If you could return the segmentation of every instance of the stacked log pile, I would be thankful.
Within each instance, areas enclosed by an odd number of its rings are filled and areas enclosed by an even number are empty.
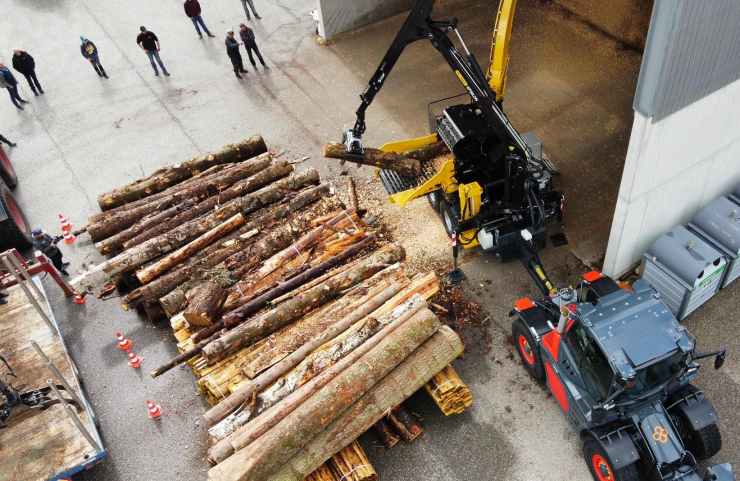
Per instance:
[[[181,354],[151,372],[154,378],[183,363],[194,371],[200,391],[212,406],[205,414],[212,443],[210,480],[316,479],[373,480],[378,477],[355,439],[366,429],[386,425],[388,434],[410,442],[423,431],[417,420],[400,404],[463,353],[460,339],[429,310],[426,302],[439,291],[434,272],[411,277],[405,272],[403,245],[385,242],[381,233],[364,223],[350,177],[346,205],[313,170],[294,172],[292,164],[273,158],[258,135],[245,141],[171,167],[99,197],[102,213],[92,217],[87,230],[99,251],[112,257],[72,281],[79,290],[94,288],[112,280],[125,279],[132,288],[122,300],[122,307],[143,309],[152,320],[168,316]]]

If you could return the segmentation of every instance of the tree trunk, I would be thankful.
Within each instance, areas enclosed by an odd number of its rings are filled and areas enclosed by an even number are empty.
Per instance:
[[[173,188],[174,192],[164,191],[153,200],[143,199],[131,206],[125,205],[113,212],[105,212],[101,214],[102,218],[89,226],[88,232],[92,240],[97,242],[123,231],[145,216],[187,201],[194,205],[206,197],[219,199],[225,189],[244,179],[251,177],[268,167],[271,162],[271,154],[264,154],[258,157],[233,166],[219,173],[207,177],[197,182],[182,188]],[[132,244],[124,244],[124,248],[129,248]]]
[[[372,256],[366,261],[358,265],[346,272],[321,284],[286,302],[274,309],[234,329],[208,345],[203,350],[204,357],[210,361],[217,357],[236,341],[240,339],[247,341],[267,335],[300,317],[310,310],[323,304],[336,297],[343,291],[370,277],[387,266],[401,260],[405,253],[403,247],[398,244],[390,244]],[[230,317],[241,317],[236,314]]]
[[[246,195],[290,174],[294,168],[286,161],[280,161],[251,176],[238,182],[229,188],[196,204],[193,208],[174,217],[168,221],[140,234],[124,243],[124,248],[129,249],[166,232],[182,224],[214,210],[223,207],[231,201]]]
[[[355,211],[355,212],[359,210],[357,193],[356,192],[356,188],[354,180],[352,176],[348,176],[348,194],[349,200],[350,210]]]
[[[364,432],[385,415],[388,409],[401,403],[415,392],[438,371],[462,353],[463,346],[458,335],[445,325],[386,376],[361,398],[341,414],[289,460],[271,478],[265,477],[259,479],[287,481],[300,481],[307,475],[312,472],[334,453]],[[209,479],[214,480],[221,478],[211,478],[209,473]]]
[[[164,190],[185,180],[216,164],[235,163],[255,156],[268,151],[264,141],[260,135],[256,135],[237,143],[224,146],[221,150],[205,154],[177,164],[159,169],[149,176],[138,180],[125,186],[105,193],[98,196],[98,204],[102,210],[108,210],[126,203],[143,198]]]
[[[360,398],[438,330],[440,326],[439,320],[430,310],[423,309],[383,339],[358,362],[349,367],[282,420],[272,429],[246,448],[239,451],[209,471],[209,480],[229,480],[266,479],[277,471],[323,429]]]
[[[246,222],[243,215],[240,212],[223,223],[214,228],[182,247],[167,255],[148,267],[137,272],[137,277],[142,284],[146,284],[163,273],[169,270],[174,266],[182,262],[210,244],[226,235]]]
[[[157,322],[166,319],[166,315],[164,311],[159,304],[155,303],[144,303],[142,307],[147,317],[150,322]]]
[[[450,152],[446,145],[442,140],[428,145],[402,153],[403,156],[421,161],[427,161]]]
[[[164,296],[190,278],[199,271],[211,268],[224,261],[232,255],[240,251],[249,252],[248,247],[257,239],[248,233],[252,230],[274,222],[298,211],[317,199],[321,195],[328,193],[328,185],[321,186],[306,189],[288,201],[278,205],[273,205],[255,213],[250,217],[251,221],[241,228],[232,238],[205,249],[192,261],[144,286],[136,289],[124,297],[122,305],[125,309],[135,307],[144,301],[156,301]],[[305,228],[290,224],[300,233],[304,232]]]
[[[206,281],[199,287],[196,295],[185,310],[183,315],[187,321],[191,324],[206,326],[211,325],[213,321],[219,314],[224,301],[225,301],[227,294],[226,290],[218,283],[213,281]]]
[[[365,156],[362,160],[352,157],[348,157],[346,153],[346,145],[341,143],[330,142],[323,147],[323,157],[344,160],[360,164],[366,164],[385,169],[393,170],[406,177],[418,177],[421,173],[420,161],[393,153],[387,153],[377,149],[365,148]]]
[[[217,211],[179,226],[166,233],[122,253],[74,279],[71,283],[76,290],[83,292],[94,285],[126,270],[140,265],[157,256],[168,252],[194,239],[240,212],[245,215],[255,211],[267,205],[275,203],[285,197],[290,191],[319,182],[318,173],[313,169],[276,182],[269,186],[258,191],[236,199],[224,205]]]
[[[399,434],[404,441],[408,443],[412,442],[415,439],[423,432],[423,427],[419,424],[418,420],[401,405],[399,405],[390,411],[387,417],[388,422]]]
[[[392,427],[383,419],[381,419],[372,426],[376,434],[386,448],[389,449],[396,445],[400,441],[400,437],[396,434]]]

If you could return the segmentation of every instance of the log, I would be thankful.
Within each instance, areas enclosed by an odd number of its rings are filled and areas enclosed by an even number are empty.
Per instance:
[[[401,175],[407,177],[418,177],[421,173],[420,161],[394,153],[384,152],[377,149],[365,148],[365,155],[364,159],[360,159],[353,157],[348,157],[346,153],[346,145],[341,143],[329,142],[323,148],[323,157],[344,160],[360,164],[367,164],[381,168],[395,171]]]
[[[260,337],[268,335],[298,318],[310,310],[323,304],[336,297],[343,291],[370,277],[387,266],[403,259],[405,252],[401,244],[393,243],[383,248],[364,262],[344,273],[328,280],[321,284],[301,294],[266,313],[232,330],[211,343],[203,349],[203,356],[210,361],[216,358],[238,340],[248,341]]]
[[[171,219],[130,239],[124,243],[124,248],[129,249],[185,223],[205,214],[226,206],[229,202],[244,196],[288,175],[293,171],[293,167],[286,161],[280,161],[251,176],[236,183],[232,186],[216,195],[194,205],[192,209],[182,212]]]
[[[187,321],[191,324],[206,326],[211,325],[216,317],[220,314],[220,310],[226,298],[227,294],[226,290],[218,283],[213,281],[208,281],[203,283],[198,289],[198,293],[185,310],[183,315]]]
[[[359,211],[357,192],[356,194],[356,188],[354,180],[352,176],[348,176],[348,193],[350,209],[354,211]]]
[[[270,402],[263,402],[261,406],[256,404],[252,412],[244,413],[238,412],[228,417],[216,426],[221,426],[220,432],[215,431],[216,425],[208,431],[214,439],[219,439],[219,435],[229,431],[223,427],[234,428],[234,432],[217,442],[209,451],[209,458],[212,463],[222,462],[235,451],[246,447],[274,426],[324,386],[347,368],[355,363],[372,349],[384,338],[427,305],[417,296],[404,305],[398,307],[388,316],[393,318],[379,334],[371,338],[335,364],[301,385],[292,385],[292,391],[283,388],[287,385],[284,378],[278,381],[282,386],[276,387],[286,396],[280,399],[274,389],[258,397],[258,401],[270,396]],[[252,413],[261,414],[249,421]],[[241,392],[237,391],[232,397]]]
[[[434,143],[415,149],[404,152],[400,155],[421,161],[426,161],[431,160],[441,155],[449,153],[449,149],[443,141],[439,141]]]
[[[145,303],[142,307],[147,317],[150,322],[157,322],[166,319],[166,314],[159,304],[155,303]]]
[[[104,212],[96,223],[91,224],[88,229],[88,233],[93,241],[98,242],[114,235],[128,228],[147,215],[186,201],[190,201],[194,204],[204,198],[218,198],[222,191],[244,179],[255,175],[269,166],[271,162],[270,154],[263,155],[234,166],[219,173],[207,177],[184,188],[177,189],[173,192],[165,191],[154,200],[143,199],[135,205],[125,206],[114,212]],[[125,248],[131,247],[124,245]]]
[[[136,275],[140,282],[145,284],[169,270],[174,266],[182,262],[196,253],[245,223],[244,217],[240,212],[226,221],[197,238],[191,242],[167,255],[153,264],[144,269],[140,270]]]
[[[415,439],[423,432],[423,428],[419,423],[417,419],[401,405],[398,405],[390,411],[387,417],[388,422],[406,443],[410,443]]]
[[[226,163],[235,163],[255,156],[267,152],[267,148],[264,141],[260,135],[255,135],[238,143],[226,145],[218,151],[210,152],[177,164],[159,169],[152,174],[127,185],[99,195],[97,200],[101,210],[107,210],[164,190],[189,178],[214,165]]]
[[[396,445],[400,440],[400,438],[393,429],[390,424],[383,419],[381,419],[372,426],[376,434],[386,448],[389,449]]]
[[[322,464],[335,452],[367,430],[391,408],[401,403],[415,392],[437,372],[463,352],[463,346],[458,335],[447,326],[443,327],[409,356],[348,409],[342,413],[289,460],[270,478],[260,478],[285,481],[299,481]]]
[[[202,256],[155,280],[149,284],[136,289],[123,298],[122,306],[126,309],[135,307],[145,301],[153,302],[161,298],[190,278],[197,272],[214,267],[239,251],[248,251],[247,247],[258,239],[248,234],[255,229],[274,222],[298,211],[328,192],[328,186],[323,185],[313,188],[309,188],[282,204],[270,206],[253,214],[250,221],[228,240],[204,250]]]
[[[294,175],[276,182],[258,191],[233,200],[224,205],[218,210],[212,213],[181,225],[136,247],[132,248],[101,264],[71,281],[72,286],[79,292],[84,292],[96,284],[124,271],[138,266],[153,258],[170,251],[194,239],[240,212],[245,215],[285,198],[291,190],[296,190],[319,182],[318,173],[313,169],[300,174]]]
[[[257,479],[267,479],[343,412],[359,399],[379,381],[436,332],[441,325],[438,319],[429,309],[423,309],[384,338],[357,362],[341,373],[287,416],[274,427],[249,446],[239,451],[209,470],[209,480],[217,481]]]

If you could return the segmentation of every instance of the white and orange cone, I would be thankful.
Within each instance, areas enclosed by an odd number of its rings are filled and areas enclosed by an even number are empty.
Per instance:
[[[60,221],[62,225],[62,230],[63,232],[67,232],[71,230],[72,225],[61,215],[63,214],[59,214]]]
[[[149,417],[153,419],[158,417],[162,415],[162,411],[159,405],[154,404],[149,400],[147,400],[147,404],[149,413]]]
[[[63,234],[64,241],[68,244],[72,244],[75,240],[76,238],[68,231],[64,231]]]
[[[141,364],[143,359],[138,357],[129,350],[127,350],[128,355],[129,359],[129,365],[134,368],[138,368]]]
[[[117,331],[117,337],[118,343],[117,347],[121,350],[128,350],[132,344],[132,341],[126,338],[119,333]]]
[[[72,301],[78,304],[84,304],[88,297],[87,293],[83,296],[81,296],[79,292],[75,290],[74,293],[75,299]]]

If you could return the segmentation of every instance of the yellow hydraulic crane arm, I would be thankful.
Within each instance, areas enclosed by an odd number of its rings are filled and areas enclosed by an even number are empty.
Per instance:
[[[506,86],[509,57],[508,51],[513,25],[513,19],[517,0],[500,0],[493,32],[489,68],[487,75],[490,87],[496,93],[496,101],[499,102],[503,101]]]

